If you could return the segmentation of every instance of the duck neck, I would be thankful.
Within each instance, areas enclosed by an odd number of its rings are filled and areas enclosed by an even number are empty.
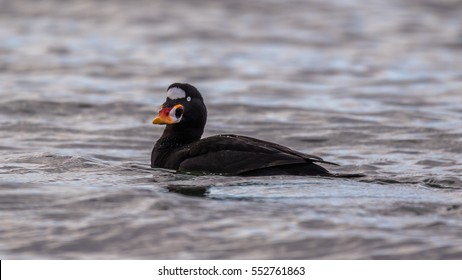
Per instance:
[[[172,125],[167,125],[160,139],[156,143],[155,148],[162,149],[172,149],[180,147],[191,143],[200,140],[204,130],[204,125],[198,126],[188,124],[176,124]]]
[[[200,126],[189,125],[179,124],[173,125],[167,125],[160,139],[156,143],[152,151],[151,158],[151,167],[156,167],[172,169],[177,169],[176,163],[172,164],[167,161],[171,153],[176,149],[180,148],[193,142],[197,141],[201,138],[204,129],[204,125]]]

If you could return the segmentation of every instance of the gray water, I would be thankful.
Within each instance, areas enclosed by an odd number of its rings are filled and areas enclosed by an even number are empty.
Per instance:
[[[462,257],[462,2],[447,0],[342,1],[338,0],[286,1],[169,1],[4,1],[0,2],[0,257],[8,259],[251,259],[453,259]],[[280,176],[253,178],[187,175],[149,168],[150,150],[164,128],[150,123],[165,98],[165,90],[172,82],[188,82],[197,86],[204,96],[209,112],[205,136],[226,133],[242,134],[278,143],[340,163],[341,167],[327,167],[334,172],[356,172],[368,175],[357,180]]]

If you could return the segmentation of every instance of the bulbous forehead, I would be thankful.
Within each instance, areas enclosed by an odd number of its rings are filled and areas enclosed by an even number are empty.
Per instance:
[[[203,102],[203,99],[200,93],[197,89],[197,88],[187,83],[173,83],[168,87],[167,92],[167,98],[171,100],[179,99],[183,98],[187,98],[189,97],[195,100],[197,99]]]
[[[186,94],[184,90],[178,87],[172,87],[168,89],[167,94],[167,98],[172,100],[184,98],[186,97]]]

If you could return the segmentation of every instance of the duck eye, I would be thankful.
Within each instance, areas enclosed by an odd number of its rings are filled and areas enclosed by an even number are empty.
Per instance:
[[[187,98],[188,103],[189,102],[191,101],[191,97],[189,95]]]
[[[178,119],[182,116],[184,111],[183,108],[177,108],[175,112],[175,117]]]

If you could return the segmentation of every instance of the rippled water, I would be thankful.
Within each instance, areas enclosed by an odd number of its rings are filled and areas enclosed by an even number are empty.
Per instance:
[[[0,258],[115,258],[172,258],[279,259],[462,258],[462,3],[450,0],[376,1],[274,1],[0,1]],[[360,172],[368,175],[358,180],[282,176],[251,178],[188,175],[149,168],[150,150],[164,127],[150,125],[151,119],[164,99],[166,86],[176,81],[193,83],[203,93],[210,112],[205,136],[223,133],[242,134],[279,143],[341,164],[334,172]]]

